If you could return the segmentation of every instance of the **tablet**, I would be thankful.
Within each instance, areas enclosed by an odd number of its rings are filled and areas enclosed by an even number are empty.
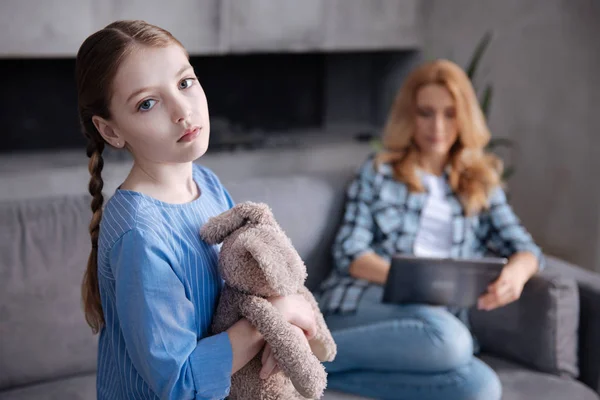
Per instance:
[[[393,257],[384,290],[383,303],[403,304],[412,303],[449,306],[468,307],[476,305],[478,298],[487,291],[487,286],[497,279],[502,269],[507,262],[507,258],[492,258],[488,257],[467,259],[418,257],[414,255],[400,254]]]

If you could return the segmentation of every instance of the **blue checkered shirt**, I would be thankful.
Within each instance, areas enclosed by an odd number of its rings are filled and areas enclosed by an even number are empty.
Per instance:
[[[341,314],[354,312],[365,289],[374,283],[350,277],[349,268],[354,260],[368,252],[373,252],[389,261],[395,253],[412,254],[416,236],[419,229],[421,212],[428,196],[427,192],[410,192],[405,184],[394,179],[391,165],[383,164],[376,170],[371,157],[360,169],[348,189],[345,213],[333,246],[334,268],[329,278],[324,281],[319,291],[321,309],[326,314]],[[535,243],[507,202],[505,194],[501,188],[497,188],[490,197],[489,208],[474,216],[465,216],[462,205],[448,184],[446,195],[452,209],[452,243],[450,256],[454,258],[469,258],[493,254],[507,258],[518,252],[530,252],[537,256],[542,269],[544,264],[541,250]]]

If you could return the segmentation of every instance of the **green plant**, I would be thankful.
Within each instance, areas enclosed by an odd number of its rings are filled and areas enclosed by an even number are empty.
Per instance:
[[[477,71],[483,57],[493,38],[493,31],[487,31],[480,40],[475,49],[466,69],[466,72],[474,87],[477,93],[477,86],[475,80]],[[488,119],[490,107],[494,91],[492,86],[489,83],[484,86],[483,92],[479,100],[480,106],[485,117]],[[513,142],[507,138],[492,138],[486,147],[486,151],[493,151],[498,148],[502,147],[513,148]],[[507,181],[514,173],[515,169],[511,166],[504,169],[502,179],[503,181]]]
[[[494,34],[489,30],[483,36],[476,47],[466,69],[466,73],[475,88],[475,76],[484,54],[491,42]],[[484,114],[487,118],[493,91],[492,85],[486,84],[482,98],[480,101],[480,105]]]

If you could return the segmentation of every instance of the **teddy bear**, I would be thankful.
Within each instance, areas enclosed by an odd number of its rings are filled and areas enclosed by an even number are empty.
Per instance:
[[[245,318],[264,336],[281,370],[265,380],[260,378],[262,350],[245,366],[232,376],[229,399],[291,400],[296,399],[317,399],[322,396],[327,382],[327,375],[321,362],[332,361],[337,353],[336,345],[312,294],[304,285],[307,273],[305,264],[282,229],[276,221],[270,208],[264,203],[243,202],[208,220],[203,226],[200,233],[203,240],[212,245],[222,244],[219,257],[219,270],[224,283],[211,328],[213,335],[225,331],[241,318]],[[306,343],[306,338],[297,334],[283,316],[267,299],[276,296],[285,296],[300,293],[312,305],[317,323],[317,334]]]

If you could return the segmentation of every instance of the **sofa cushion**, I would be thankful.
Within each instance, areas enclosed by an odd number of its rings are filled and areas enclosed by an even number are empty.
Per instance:
[[[498,375],[502,384],[502,400],[528,400],[533,399],[556,400],[574,399],[581,400],[600,400],[600,397],[590,388],[579,381],[568,377],[561,377],[531,370],[512,362],[489,355],[483,354],[479,357],[494,369]]]
[[[94,371],[96,367],[97,339],[86,324],[82,310],[80,286],[91,246],[87,229],[91,215],[87,196],[0,202],[0,390],[16,385],[20,385]]]
[[[5,391],[0,391],[0,400],[96,400],[96,378],[95,373],[66,379],[33,385],[23,388]],[[326,391],[321,400],[363,400],[366,398],[338,392]]]
[[[307,176],[292,176],[283,178],[274,177],[270,178],[251,179],[242,181],[223,182],[236,203],[247,201],[264,202],[272,208],[275,217],[282,228],[290,238],[293,244],[307,265],[308,273],[307,285],[310,289],[314,289],[328,273],[331,267],[330,250],[337,225],[339,211],[342,207],[343,195],[336,195],[336,191],[327,181]]]
[[[96,400],[96,378],[95,374],[87,374],[89,375],[80,376],[44,383],[37,384],[22,388],[5,391],[0,391],[0,400]]]
[[[470,319],[473,332],[479,342],[482,351],[510,359],[537,370],[551,374],[578,377],[578,356],[579,297],[577,285],[573,279],[564,277],[552,272],[546,271],[535,276],[527,283],[519,300],[499,309],[488,311],[471,310]]]
[[[595,390],[600,393],[600,346],[598,346],[600,335],[600,274],[582,268],[555,257],[547,256],[547,270],[576,280],[578,284],[580,305],[580,313],[579,340],[578,344],[579,350],[578,354],[579,360],[579,379],[586,384]]]

